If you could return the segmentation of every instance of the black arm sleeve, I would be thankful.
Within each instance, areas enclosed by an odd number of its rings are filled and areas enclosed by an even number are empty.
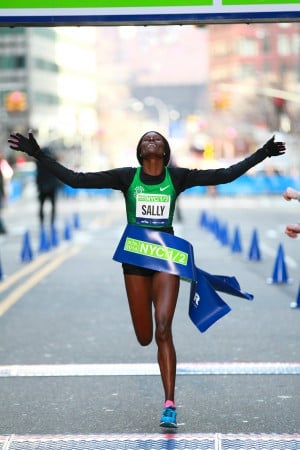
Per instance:
[[[52,173],[62,182],[74,188],[109,188],[119,190],[125,193],[133,177],[135,169],[130,167],[126,168],[113,169],[105,171],[95,172],[76,172],[67,168],[51,157],[41,151],[37,159],[39,162]]]
[[[187,189],[196,186],[209,186],[228,183],[233,181],[245,173],[251,168],[261,162],[267,157],[266,153],[263,149],[259,149],[253,154],[241,161],[227,168],[209,169],[205,170],[177,168],[170,168],[170,172],[175,188],[178,193],[182,192]]]

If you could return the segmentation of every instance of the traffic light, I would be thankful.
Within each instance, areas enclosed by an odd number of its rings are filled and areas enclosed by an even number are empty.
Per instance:
[[[286,102],[285,99],[279,97],[275,97],[273,98],[273,102],[276,112],[279,114],[281,114],[283,111],[285,107]]]
[[[6,93],[4,101],[5,109],[8,112],[22,112],[26,110],[27,108],[27,100],[25,92],[17,91]]]

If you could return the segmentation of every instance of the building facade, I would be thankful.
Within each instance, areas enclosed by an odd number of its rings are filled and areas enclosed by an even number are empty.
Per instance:
[[[95,56],[96,34],[93,28],[82,29],[68,28],[24,28],[20,27],[12,28],[1,27],[0,32],[0,81],[2,129],[0,134],[3,138],[2,146],[4,147],[8,134],[11,130],[25,132],[30,128],[35,131],[41,144],[45,145],[58,140],[65,146],[73,146],[83,139],[90,141],[95,134],[97,126],[96,103],[97,99],[96,82],[96,60]]]

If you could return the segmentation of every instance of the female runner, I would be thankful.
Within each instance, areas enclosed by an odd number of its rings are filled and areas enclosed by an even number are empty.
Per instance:
[[[149,131],[142,136],[138,142],[136,155],[140,166],[136,168],[126,167],[97,172],[75,172],[65,167],[42,151],[31,132],[28,138],[19,133],[11,134],[8,141],[11,149],[22,151],[35,158],[57,177],[60,181],[74,188],[108,188],[119,190],[124,194],[128,223],[173,234],[172,222],[176,200],[180,193],[195,186],[210,186],[231,182],[268,157],[285,154],[285,143],[274,141],[274,136],[252,155],[227,168],[200,170],[177,167],[168,167],[171,155],[169,143],[159,132]],[[180,280],[177,275],[152,270],[133,265],[123,264],[123,270],[126,289],[132,321],[138,342],[144,347],[150,344],[154,334],[157,346],[157,356],[164,392],[164,403],[160,423],[162,427],[177,428],[176,409],[174,394],[176,373],[176,355],[172,334],[172,323],[177,301]],[[163,206],[155,203],[158,194],[166,197]],[[139,196],[142,192],[147,196]]]

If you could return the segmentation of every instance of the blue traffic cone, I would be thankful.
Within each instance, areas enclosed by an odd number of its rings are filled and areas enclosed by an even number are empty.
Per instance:
[[[214,236],[214,237],[218,238],[219,234],[220,226],[218,219],[215,217],[213,217],[211,222],[210,225],[210,230]]]
[[[31,241],[29,231],[26,231],[23,238],[23,243],[21,253],[21,261],[24,262],[28,262],[32,260],[33,258],[33,253],[31,245]]]
[[[299,283],[299,287],[297,296],[296,301],[291,303],[290,306],[290,307],[294,309],[296,308],[300,308],[300,285]]]
[[[292,280],[289,279],[286,265],[284,252],[282,244],[279,244],[277,254],[274,265],[272,277],[267,280],[269,284],[277,283],[281,283],[282,284],[287,283]]]
[[[229,244],[229,237],[227,224],[224,224],[224,225],[220,227],[219,234],[220,243],[224,246],[230,245]]]
[[[205,228],[207,228],[208,224],[208,219],[207,215],[205,211],[202,211],[201,215],[200,216],[200,227]]]
[[[239,227],[235,227],[233,235],[233,238],[231,246],[231,251],[234,253],[240,253],[242,252],[242,248],[240,234]]]
[[[68,221],[66,221],[64,231],[64,239],[67,240],[71,240],[71,229]]]
[[[40,253],[49,251],[50,247],[50,244],[47,235],[46,231],[45,226],[41,226],[40,231],[39,251]]]
[[[80,222],[79,215],[78,213],[74,213],[73,218],[73,223],[74,229],[80,229]]]
[[[253,233],[249,251],[248,255],[248,259],[254,261],[260,261],[261,259],[261,253],[259,247],[259,243],[257,230],[254,230]]]
[[[59,240],[57,230],[54,224],[52,224],[51,227],[50,234],[51,240],[51,244],[53,247],[57,247],[59,244]]]

